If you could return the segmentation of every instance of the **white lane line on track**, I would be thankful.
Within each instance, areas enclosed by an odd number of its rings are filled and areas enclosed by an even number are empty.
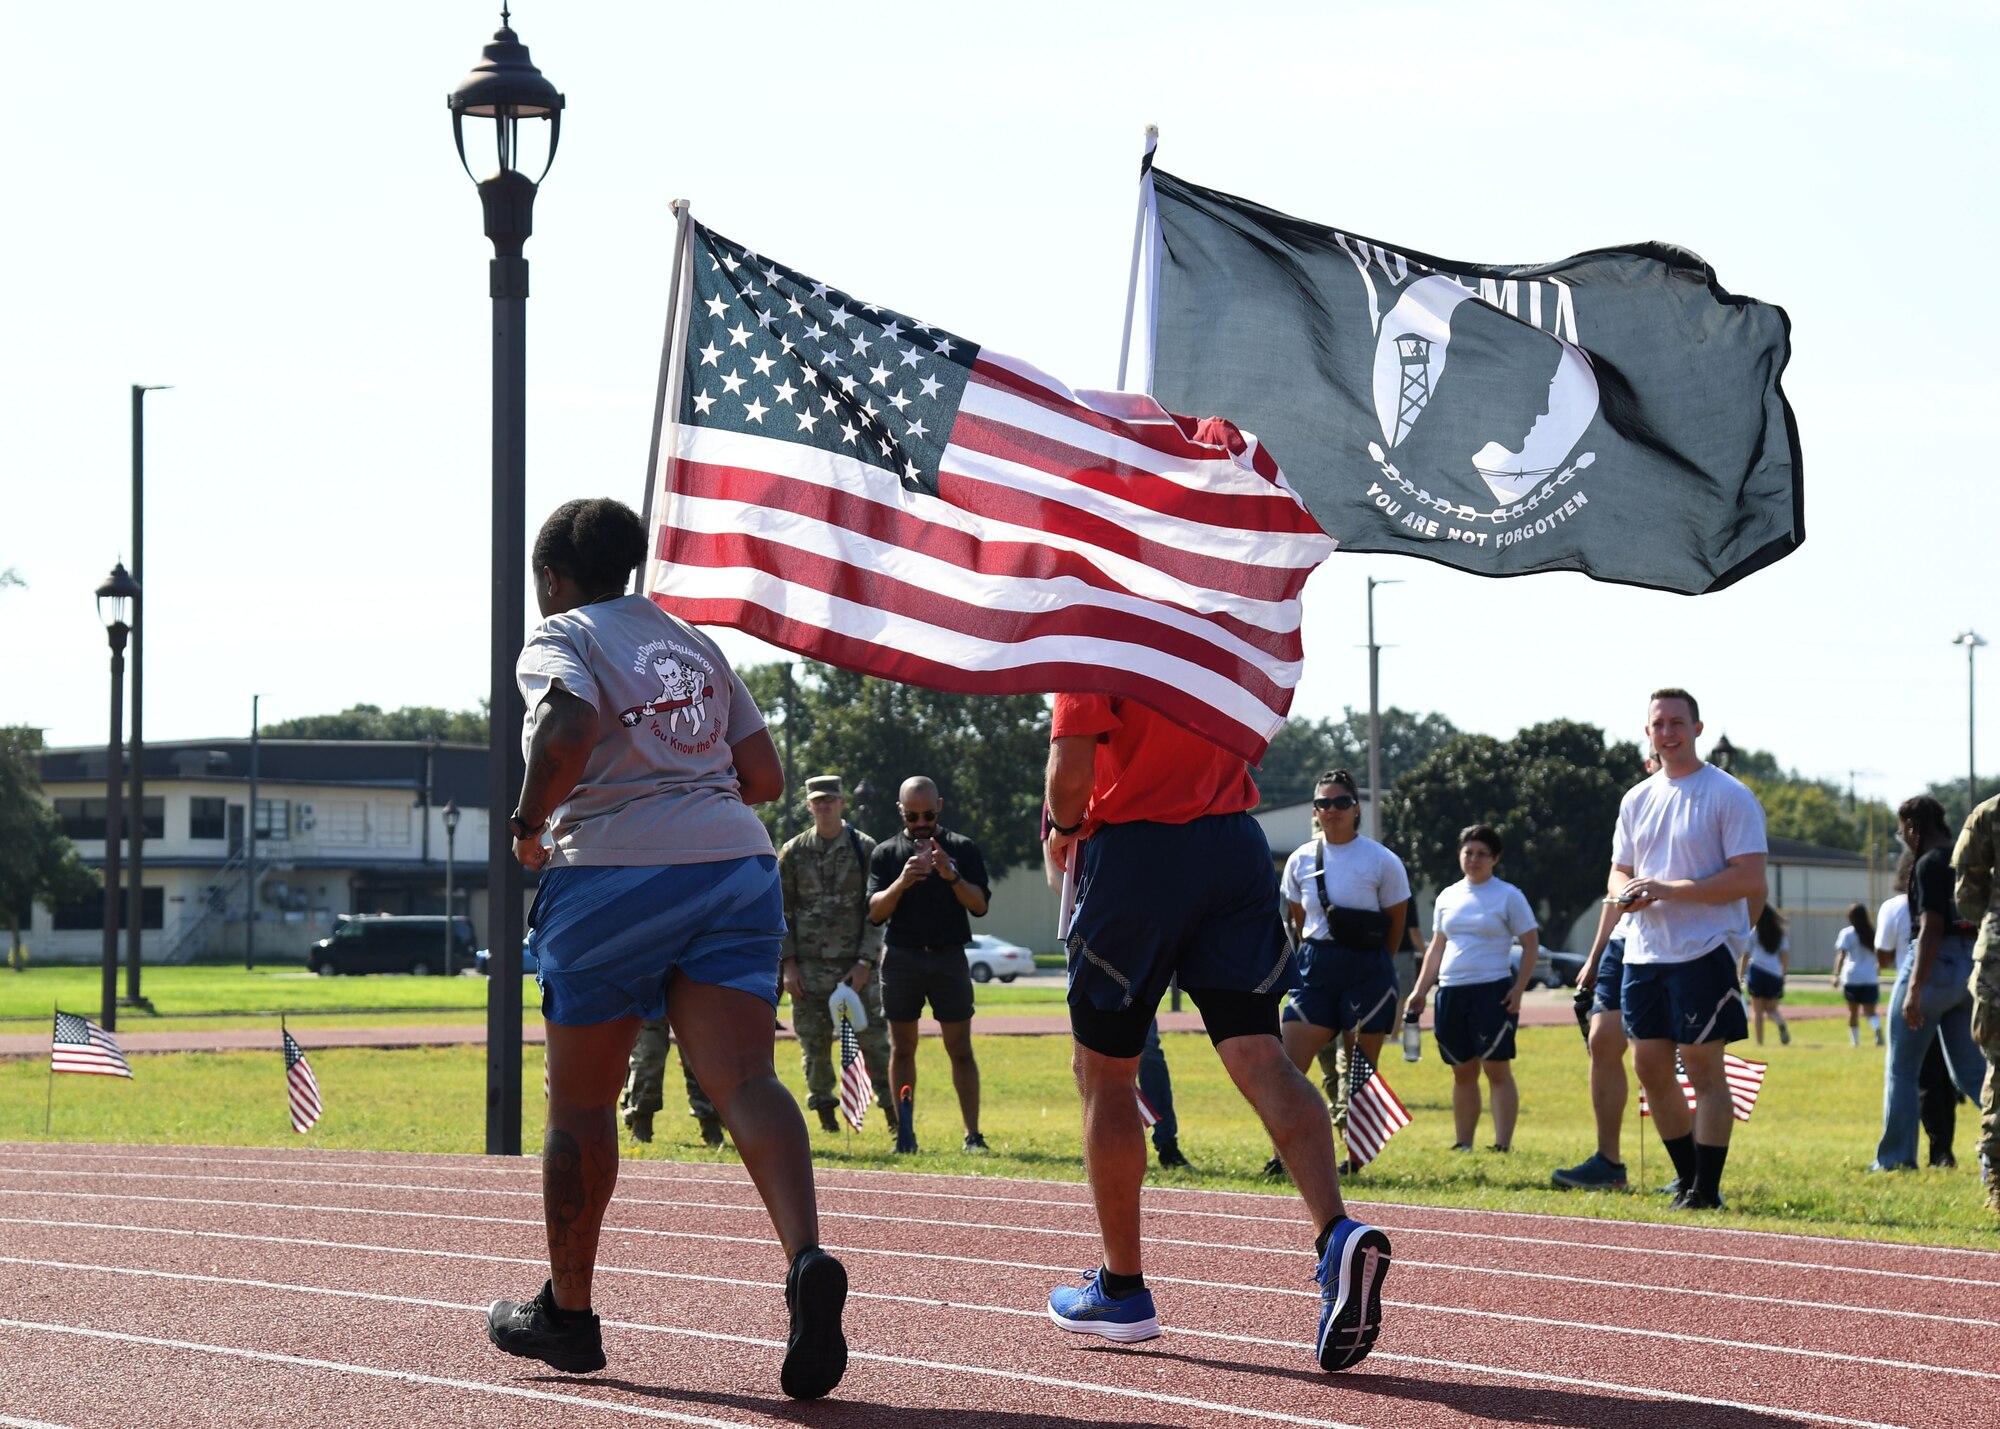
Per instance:
[[[1608,1325],[1413,1302],[1384,1300],[1382,1304],[1416,1312],[1431,1312],[1568,1330],[1665,1340],[1680,1343],[1833,1361],[1842,1364],[2000,1381],[2000,1373],[1687,1333]],[[453,1302],[209,1274],[0,1255],[0,1264],[167,1279],[463,1309]],[[849,1297],[956,1309],[970,1312],[1041,1319],[1041,1311],[922,1297],[849,1290]],[[647,1273],[650,1277],[784,1291],[784,1283],[682,1272],[639,1272],[623,1266],[599,1265],[596,1273]],[[1173,1333],[1297,1350],[1304,1343],[1165,1325]],[[465,1257],[539,1266],[542,1262],[525,1257],[469,1256]],[[247,1237],[271,1244],[297,1244],[291,1238]]]
[[[1549,1241],[1489,1232],[1458,1231],[1377,1223],[1378,1230],[1529,1246],[1539,1250],[1592,1251],[1699,1261],[1712,1265],[1719,1257],[1705,1252],[1574,1241]],[[2000,1290],[2000,1280],[1984,1280],[1929,1273],[1744,1256],[1729,1256],[1731,1263],[1845,1275],[1856,1275]],[[540,1200],[540,1191],[475,1190],[422,1184],[317,1180],[308,1184],[317,1187],[457,1195],[474,1194]],[[1093,1241],[1100,1239],[1098,1230],[926,1218],[926,1225],[974,1231],[1053,1236]],[[727,1212],[761,1217],[768,1214],[761,1204],[671,1200],[627,1195],[619,1200],[621,1205]],[[1264,1255],[1296,1256],[1303,1253],[1299,1246],[1279,1247],[1154,1236],[1147,1238],[1152,1245]],[[84,1172],[84,1176],[118,1179],[163,1179],[268,1185],[269,1178],[198,1175],[194,1173]],[[910,1217],[851,1211],[821,1210],[821,1218],[906,1225]],[[1072,1203],[1016,1201],[1015,1205],[1072,1207]],[[0,1195],[34,1195],[33,1191],[0,1189]]]
[[[1808,1411],[1693,1395],[1668,1390],[1378,1351],[1373,1358],[1483,1374],[1549,1381],[1707,1407],[1725,1407],[1863,1429],[1899,1429],[1889,1425]],[[1190,1408],[1216,1409],[1245,1416],[1328,1429],[1356,1429],[1336,1421],[1312,1420],[1246,1407],[1009,1371],[853,1351],[851,1358],[950,1371],[984,1374],[1059,1388],[1079,1388],[1125,1397],[1144,1398]],[[61,1262],[8,1259],[12,1262],[62,1269],[199,1282],[482,1313],[483,1307],[429,1299],[200,1274]],[[771,1348],[784,1348],[780,1341],[607,1319],[602,1323],[615,1327]],[[1168,1325],[1169,1334],[1297,1352],[1303,1347],[1296,1342]],[[949,1304],[949,1308],[1040,1319],[1040,1312],[979,1305]],[[781,1282],[726,1281],[733,1284],[783,1291]],[[922,1304],[938,1303],[913,1297],[871,1296]],[[1849,1357],[1823,1351],[1820,1356],[1837,1360]],[[1886,1361],[1850,1360],[1854,1363],[1894,1364]],[[1930,1368],[1925,1366],[1898,1365],[1903,1368]]]
[[[327,1161],[282,1150],[265,1157],[147,1153],[143,1148],[79,1146],[77,1153],[49,1151],[17,1143],[0,1145],[0,1154],[72,1161],[78,1154],[107,1160],[182,1161],[206,1165],[222,1163],[293,1168],[395,1170],[446,1163],[443,1169],[493,1175],[539,1176],[538,1157],[496,1158],[470,1153],[408,1153],[393,1161]],[[1636,1228],[1678,1235],[1749,1238],[1881,1251],[1899,1251],[2000,1260],[2000,1251],[1930,1244],[1664,1222],[1353,1199],[1354,1207],[1388,1207],[1399,1212],[1554,1222],[1567,1227]],[[830,1174],[870,1178],[872,1183],[845,1187],[817,1173],[818,1190],[848,1193],[1022,1203],[1018,1197],[991,1197],[967,1193],[914,1191],[878,1182],[899,1179],[943,1180],[956,1183],[1013,1184],[1047,1189],[1076,1183],[994,1175],[842,1168]],[[1272,1203],[1275,1195],[1203,1188],[1148,1186],[1144,1191],[1148,1214],[1182,1215],[1294,1225],[1297,1218],[1162,1207],[1151,1203],[1168,1195]],[[691,1165],[718,1170],[738,1169],[731,1163],[635,1162],[621,1164],[621,1181],[693,1182],[755,1189],[746,1176],[650,1175],[642,1167]],[[1090,1201],[1047,1200],[1045,1204],[1091,1210]],[[221,1147],[217,1151],[239,1151],[245,1148]]]
[[[70,1429],[70,1427],[57,1425],[43,1421],[4,1415],[0,1415],[0,1429]]]

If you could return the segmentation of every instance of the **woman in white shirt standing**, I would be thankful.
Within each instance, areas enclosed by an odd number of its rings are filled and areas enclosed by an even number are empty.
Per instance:
[[[1864,904],[1854,903],[1847,912],[1848,926],[1842,929],[1836,939],[1836,962],[1831,979],[1832,985],[1842,990],[1847,1006],[1851,1046],[1859,1046],[1859,1020],[1864,1008],[1877,1046],[1883,1045],[1884,1039],[1877,1007],[1880,995],[1879,966],[1875,949],[1876,928]]]
[[[1490,1089],[1496,1151],[1509,1152],[1518,1114],[1518,1088],[1511,1073],[1522,996],[1538,957],[1538,923],[1526,898],[1517,887],[1493,875],[1504,846],[1498,831],[1482,824],[1464,828],[1459,837],[1459,862],[1465,878],[1439,892],[1433,911],[1433,933],[1418,980],[1405,1010],[1411,1020],[1421,1016],[1430,989],[1439,988],[1433,1034],[1441,1056],[1453,1071],[1454,1150],[1470,1151],[1481,1111],[1479,1077],[1483,1069]],[[1524,949],[1518,971],[1511,966],[1511,947],[1517,937]]]
[[[1775,1022],[1782,1046],[1790,1043],[1789,1029],[1777,1004],[1783,999],[1788,962],[1789,943],[1783,920],[1767,902],[1758,913],[1749,942],[1739,962],[1739,975],[1744,978],[1754,1017],[1754,1038],[1760,1046],[1764,1040],[1764,1020],[1768,1016]]]

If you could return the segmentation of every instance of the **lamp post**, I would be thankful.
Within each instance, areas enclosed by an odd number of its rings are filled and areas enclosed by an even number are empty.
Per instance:
[[[509,822],[522,781],[523,757],[517,736],[523,713],[513,668],[524,629],[525,465],[525,304],[530,289],[524,243],[531,234],[534,199],[556,153],[565,98],[537,69],[512,28],[504,5],[501,26],[471,72],[448,97],[455,143],[465,171],[465,118],[492,120],[498,169],[485,180],[475,180],[494,254],[489,267],[489,295],[492,301],[492,529],[490,576],[490,744],[488,778],[488,925],[489,963],[486,1152],[517,1156],[521,1149],[521,996],[522,870],[513,858]],[[534,180],[517,169],[521,120],[540,119],[550,122],[547,162]]]
[[[121,816],[123,809],[123,704],[125,657],[133,609],[141,590],[120,561],[96,591],[97,611],[106,629],[111,652],[110,718],[107,749],[103,943],[100,1024],[108,1031],[116,1029],[120,873]]]
[[[1377,586],[1404,583],[1398,579],[1380,579],[1370,576],[1367,581],[1367,612],[1369,684],[1369,800],[1366,815],[1368,837],[1379,840],[1382,772],[1379,697],[1379,651],[1374,632],[1373,595]]]
[[[1724,772],[1732,772],[1737,756],[1737,751],[1725,734],[1719,737],[1711,749],[1708,762]]]
[[[869,815],[870,805],[875,795],[875,790],[871,782],[864,777],[856,785],[853,791],[855,818],[854,822],[856,827],[865,830]]]
[[[144,460],[143,404],[145,392],[170,389],[156,385],[131,385],[132,446],[132,579],[138,588],[132,598],[131,677],[130,889],[127,922],[126,1005],[151,1012],[151,1004],[141,994],[141,950],[143,926],[143,878],[145,829],[143,703],[144,643]]]
[[[1974,631],[1968,629],[1955,636],[1952,643],[1966,647],[1968,667],[1968,812],[1978,805],[1974,711],[1974,657],[1977,649],[1989,643]]]
[[[454,884],[455,832],[460,820],[461,812],[455,801],[448,801],[442,811],[442,820],[446,838],[445,882],[445,939],[444,970],[447,977],[453,974],[452,958],[454,949],[455,919]]]

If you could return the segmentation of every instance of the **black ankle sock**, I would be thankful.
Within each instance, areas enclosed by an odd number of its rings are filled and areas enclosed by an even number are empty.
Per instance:
[[[1696,1145],[1692,1131],[1674,1139],[1661,1138],[1683,1187],[1687,1188],[1693,1185],[1696,1173]]]
[[[1715,1146],[1697,1143],[1694,1148],[1696,1169],[1694,1173],[1693,1190],[1706,1196],[1719,1194],[1719,1186],[1729,1149],[1727,1145]]]
[[[1142,1273],[1126,1276],[1112,1273],[1105,1267],[1100,1269],[1098,1281],[1111,1298],[1120,1300],[1128,1298],[1146,1289]]]
[[[1328,1222],[1316,1238],[1315,1245],[1316,1254],[1324,1256],[1327,1245],[1335,1228],[1341,1220],[1347,1218],[1343,1216]]]

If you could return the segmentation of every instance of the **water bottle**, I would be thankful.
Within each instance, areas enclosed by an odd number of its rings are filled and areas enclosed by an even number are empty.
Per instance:
[[[1414,1063],[1420,1060],[1422,1043],[1420,1023],[1415,1017],[1405,1018],[1402,1031],[1403,1058],[1407,1062]]]

